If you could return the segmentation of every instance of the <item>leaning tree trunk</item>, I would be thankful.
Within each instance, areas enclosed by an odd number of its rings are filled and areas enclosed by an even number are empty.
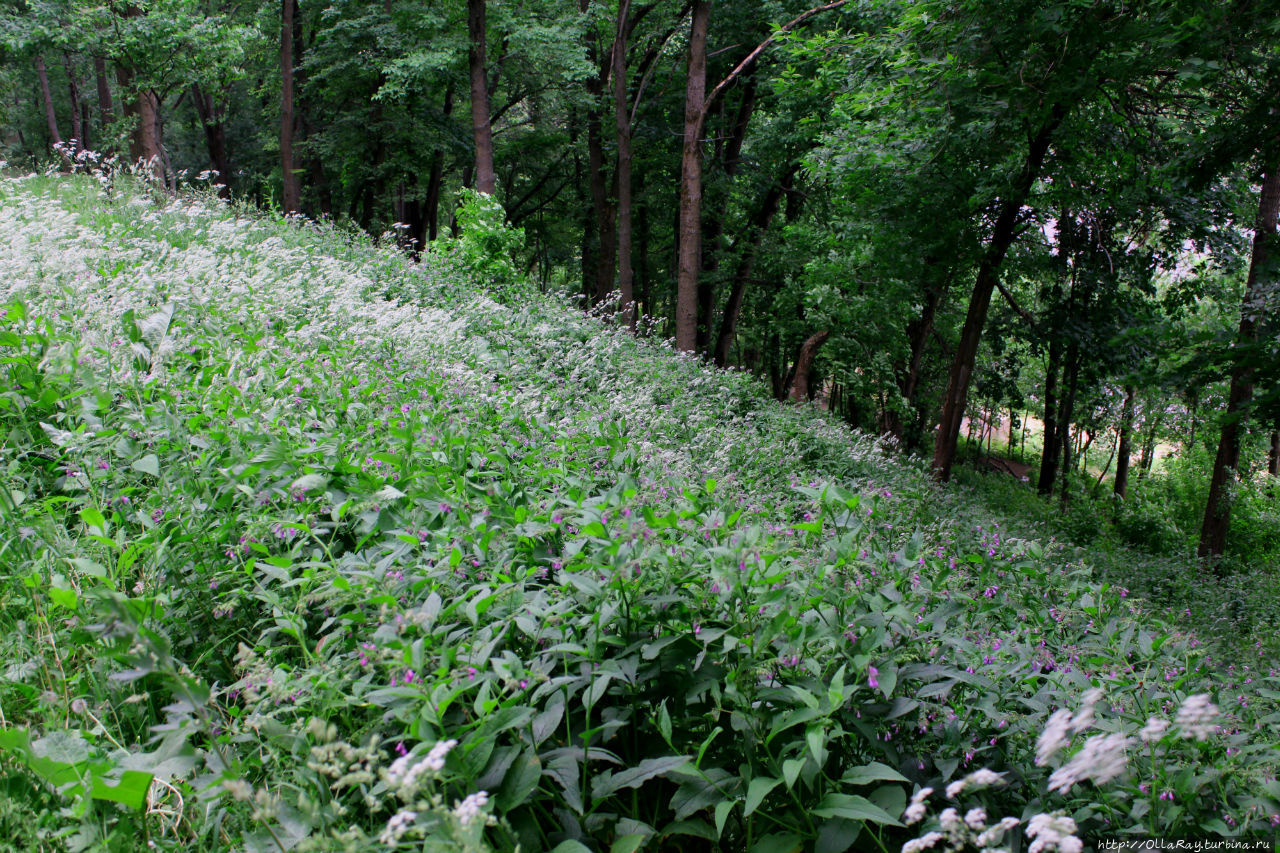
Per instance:
[[[42,99],[48,131],[52,145],[61,145],[62,141],[58,127],[56,113],[54,108],[49,80],[43,56],[37,55],[35,59],[35,64],[40,86]]]
[[[1115,480],[1114,485],[1114,493],[1123,500],[1126,496],[1130,463],[1132,430],[1134,418],[1136,388],[1132,384],[1125,388],[1126,394],[1122,409],[1118,443]]]
[[[812,335],[801,345],[792,374],[791,391],[791,399],[802,403],[810,399],[810,393],[809,380],[812,367],[818,349],[829,337],[830,331],[820,331]]]
[[[746,246],[738,262],[714,351],[714,363],[721,368],[728,364],[729,351],[735,336],[746,288],[752,275],[755,260],[758,255],[770,222],[780,206],[784,188],[790,184],[799,168],[799,164],[793,164],[781,181],[772,185],[750,218],[745,238]]]
[[[1055,105],[1045,123],[1031,140],[1018,180],[1002,204],[992,230],[992,236],[978,270],[965,321],[950,371],[947,388],[944,395],[933,462],[934,475],[941,483],[949,480],[958,442],[960,429],[967,402],[967,393],[992,295],[1005,257],[1018,235],[1017,227],[1023,205],[1040,173],[1054,133],[1066,114],[1065,106]]]
[[[1244,358],[1239,358],[1232,371],[1228,402],[1213,470],[1198,549],[1199,557],[1212,560],[1224,554],[1230,519],[1230,503],[1226,493],[1239,465],[1242,438],[1253,391],[1253,369]],[[1280,207],[1280,158],[1272,157],[1263,180],[1250,262],[1237,337],[1237,345],[1250,346],[1256,338],[1256,307],[1262,303],[1268,289],[1275,287],[1271,257]]]
[[[282,195],[282,207],[286,214],[301,212],[300,183],[294,164],[293,140],[295,119],[294,110],[294,64],[293,49],[296,0],[282,0],[281,46],[280,59],[282,80],[280,141],[283,184]]]
[[[496,182],[489,96],[486,74],[486,0],[467,0],[469,48],[468,59],[472,109],[473,140],[475,152],[476,191],[492,196],[496,191]]]

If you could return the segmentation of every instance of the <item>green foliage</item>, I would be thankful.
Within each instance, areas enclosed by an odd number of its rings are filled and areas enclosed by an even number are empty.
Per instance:
[[[508,225],[504,208],[495,198],[470,189],[465,189],[459,192],[458,222],[461,232],[458,243],[461,262],[475,280],[488,283],[496,297],[509,304],[530,293],[514,263],[524,246],[524,231]]]
[[[58,833],[61,848],[307,850],[654,849],[694,843],[734,850],[891,848],[913,837],[902,813],[922,785],[940,789],[985,766],[1018,783],[973,793],[992,815],[1068,811],[1089,831],[1264,837],[1280,803],[1258,780],[1276,771],[1275,751],[1253,733],[1276,724],[1277,675],[1257,659],[1230,671],[1120,588],[1096,580],[1074,552],[1005,531],[985,511],[933,489],[922,470],[811,414],[773,405],[747,377],[717,373],[534,293],[497,304],[463,247],[514,245],[492,201],[476,197],[458,253],[426,253],[421,264],[326,228],[247,218],[193,199],[157,204],[124,189],[106,202],[89,182],[34,179],[4,184],[0,223],[20,237],[0,260],[26,271],[10,281],[0,343],[7,378],[0,460],[10,573],[0,582],[4,772],[20,794],[0,807],[0,822],[28,814],[23,833]],[[1050,790],[1052,767],[1035,764],[1036,739],[1053,714],[1101,683],[1112,706],[1097,717],[1127,734],[1203,692],[1223,708],[1223,730],[1200,742],[1169,739],[1148,755],[1134,754],[1116,786]]]

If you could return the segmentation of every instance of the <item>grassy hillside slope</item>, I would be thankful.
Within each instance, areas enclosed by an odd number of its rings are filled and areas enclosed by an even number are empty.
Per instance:
[[[970,494],[933,489],[919,467],[812,413],[775,405],[748,377],[722,374],[578,313],[485,266],[482,244],[453,244],[418,264],[327,227],[263,219],[195,197],[171,201],[84,180],[31,177],[0,182],[0,509],[4,514],[0,696],[0,834],[21,849],[553,849],[895,850],[936,830],[958,845],[1070,836],[1221,834],[1273,839],[1279,822],[1277,669],[1249,645],[1228,665],[1119,586],[1099,581],[1081,550],[1036,540],[1029,517],[1000,518]]]

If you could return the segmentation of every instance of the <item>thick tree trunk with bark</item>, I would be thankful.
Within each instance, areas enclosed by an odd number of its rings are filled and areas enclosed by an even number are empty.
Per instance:
[[[830,331],[820,331],[810,336],[800,347],[792,374],[790,399],[801,402],[811,399],[810,376],[813,363],[819,348],[829,337]]]
[[[109,138],[107,132],[108,126],[116,120],[107,72],[105,58],[101,56],[95,56],[93,60],[94,64],[98,102],[98,118],[101,136],[104,141]]]
[[[294,166],[293,144],[295,120],[294,107],[294,23],[296,12],[296,0],[282,0],[281,45],[280,58],[282,87],[281,94],[281,121],[280,138],[282,177],[282,207],[286,214],[300,212],[300,182]]]
[[[1253,368],[1243,359],[1238,359],[1232,371],[1228,402],[1213,470],[1198,550],[1200,558],[1215,560],[1224,553],[1229,529],[1231,508],[1227,494],[1230,481],[1237,476],[1242,440],[1253,391]],[[1255,224],[1251,260],[1245,287],[1236,345],[1250,346],[1256,339],[1256,315],[1267,289],[1275,287],[1275,271],[1272,257],[1280,204],[1280,159],[1273,155],[1264,176],[1260,196],[1259,210]]]
[[[222,119],[223,111],[205,91],[197,84],[192,84],[189,95],[194,105],[203,130],[212,168],[218,173],[216,181],[219,198],[230,199],[231,166],[227,149],[225,128]]]
[[[685,352],[695,351],[697,341],[697,285],[701,262],[701,232],[702,178],[701,136],[706,98],[706,47],[712,0],[693,0],[688,53],[679,209],[675,348]]]
[[[489,92],[486,76],[486,0],[467,0],[469,47],[469,61],[473,138],[475,153],[476,191],[493,196],[496,190]]]
[[[632,165],[631,130],[627,74],[627,40],[630,0],[622,0],[619,4],[612,68],[613,77],[617,152],[617,226],[618,286],[626,324],[634,331],[636,318],[632,261]]]
[[[157,125],[157,98],[151,90],[143,90],[132,94],[125,107],[125,117],[134,119],[134,127],[130,139],[130,158],[135,164],[141,162],[147,164],[152,181],[163,184],[164,177]],[[123,89],[128,93],[132,86],[132,73],[121,67],[118,71],[118,79]]]
[[[54,107],[48,75],[43,56],[37,55],[35,59],[35,65],[37,72],[48,131],[52,145],[59,145],[63,141],[59,131],[56,114]]]
[[[1053,135],[1066,113],[1065,108],[1055,104],[1050,116],[1030,142],[1021,172],[1009,195],[1000,205],[987,250],[979,267],[966,318],[951,368],[947,388],[944,396],[933,462],[934,475],[941,483],[949,480],[967,400],[967,393],[991,298],[1005,257],[1017,236],[1017,226],[1022,208],[1034,182],[1039,175]]]
[[[1136,387],[1131,385],[1125,388],[1126,396],[1123,404],[1119,432],[1114,490],[1115,494],[1123,500],[1126,496],[1130,465],[1132,432],[1135,409]]]

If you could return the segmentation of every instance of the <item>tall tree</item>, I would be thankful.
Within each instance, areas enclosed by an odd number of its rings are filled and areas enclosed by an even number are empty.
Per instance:
[[[300,180],[294,165],[295,103],[294,82],[294,40],[296,0],[282,0],[280,51],[281,89],[281,118],[280,131],[281,165],[283,182],[282,195],[282,206],[285,214],[301,212],[301,195]]]
[[[612,68],[614,91],[617,156],[617,229],[618,285],[626,322],[632,329],[635,325],[635,314],[632,257],[632,161],[630,103],[627,79],[627,47],[630,11],[630,0],[619,0],[615,40],[612,49]]]
[[[1238,474],[1242,439],[1253,392],[1253,365],[1248,357],[1237,354],[1232,371],[1226,409],[1222,420],[1220,440],[1215,458],[1198,548],[1199,557],[1214,560],[1224,554],[1230,522],[1231,507],[1227,493],[1229,484]],[[1254,344],[1261,307],[1267,304],[1276,287],[1274,248],[1276,237],[1277,219],[1280,214],[1280,140],[1267,153],[1254,232],[1250,263],[1244,293],[1235,345],[1238,350],[1247,350]]]
[[[51,143],[55,145],[62,145],[62,140],[58,126],[47,69],[42,55],[37,55],[35,59],[35,65],[40,86],[42,102],[44,109],[46,123]]]
[[[472,131],[475,154],[475,187],[479,192],[492,195],[496,192],[496,185],[489,91],[486,68],[487,63],[486,54],[487,25],[486,20],[486,0],[467,0],[469,47],[468,61],[471,97]]]

